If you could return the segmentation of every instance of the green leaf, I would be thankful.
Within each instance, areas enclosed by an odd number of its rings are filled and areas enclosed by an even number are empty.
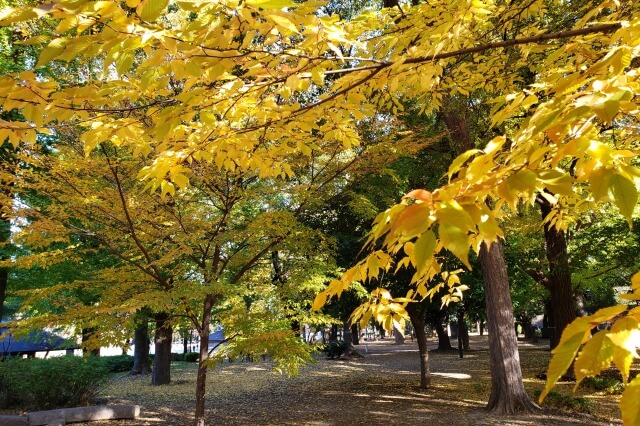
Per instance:
[[[632,225],[632,214],[638,202],[638,193],[634,183],[623,176],[618,174],[615,174],[610,177],[609,184],[609,195],[622,214],[627,220],[631,228]]]
[[[144,21],[152,22],[157,20],[168,5],[169,0],[143,0],[138,6],[136,12]]]

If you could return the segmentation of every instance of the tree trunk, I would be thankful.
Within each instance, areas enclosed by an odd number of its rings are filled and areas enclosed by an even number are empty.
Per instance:
[[[569,259],[566,240],[564,231],[555,228],[547,223],[544,224],[545,247],[549,266],[546,283],[550,294],[552,326],[550,333],[550,345],[551,349],[556,347],[564,330],[569,323],[576,319],[576,306],[573,294],[569,264]],[[540,207],[543,220],[551,213],[553,206],[546,197],[539,194],[536,200]]]
[[[3,315],[3,311],[4,303],[6,296],[6,292],[8,284],[8,268],[0,268],[0,322],[2,321]],[[2,261],[6,260],[6,257],[1,258]]]
[[[149,319],[146,313],[139,312],[136,319],[136,326],[134,332],[134,363],[129,375],[148,375],[151,371],[149,360]]]
[[[90,341],[93,336],[95,332],[95,328],[87,327],[82,329],[82,339],[83,353],[86,355],[88,351],[88,354],[94,356],[100,356],[100,347],[89,349],[85,347],[86,343]],[[93,345],[97,344],[94,341],[92,344]]]
[[[395,343],[396,344],[400,345],[405,343],[405,339],[404,330],[402,330],[400,325],[394,321],[393,324],[393,331],[394,335]]]
[[[469,350],[470,346],[469,333],[467,325],[464,317],[465,313],[463,306],[458,306],[457,312],[457,316],[458,334],[461,338],[464,350]]]
[[[9,182],[4,182],[0,194],[0,244],[9,243],[11,235],[11,224],[8,218],[7,214],[13,203],[12,190],[13,183]],[[3,166],[0,171],[11,173],[15,172],[16,161],[11,146],[3,141],[0,141],[0,165]],[[8,268],[0,268],[0,322],[2,322],[4,311],[4,304],[6,297],[6,293],[8,286],[8,280],[9,272]],[[0,246],[0,260],[5,261],[10,258],[6,247]]]
[[[438,338],[438,351],[445,351],[453,349],[451,345],[450,339],[446,330],[441,322],[438,321],[431,325],[433,325],[436,331]]]
[[[484,335],[484,331],[485,325],[484,321],[480,320],[478,323],[478,331],[480,336],[482,336]]]
[[[419,350],[420,364],[420,389],[428,389],[431,383],[430,377],[429,356],[427,342],[427,336],[425,330],[425,324],[423,314],[420,310],[412,307],[411,304],[407,306],[407,311],[416,334],[416,337]]]
[[[350,357],[363,357],[356,349],[353,344],[352,326],[347,320],[343,324],[343,341],[345,348],[345,352],[344,350],[343,356]]]
[[[169,315],[166,313],[159,313],[154,316],[156,329],[155,328],[154,345],[155,351],[152,375],[152,385],[165,385],[170,383],[171,346],[172,342],[172,327],[169,321]]]
[[[537,342],[537,337],[535,333],[535,330],[531,322],[531,318],[527,316],[523,316],[520,318],[520,322],[522,326],[524,335],[524,339],[529,341],[536,342]]]
[[[505,260],[500,242],[493,242],[488,250],[486,243],[482,243],[479,257],[482,270],[486,304],[487,320],[491,325],[491,330],[489,334],[489,345],[491,376],[491,394],[486,408],[498,414],[511,414],[517,411],[533,411],[540,408],[528,397],[523,384],[516,337],[513,331],[514,320],[512,304]]]
[[[207,295],[204,302],[202,324],[200,335],[200,345],[198,367],[197,373],[196,394],[195,421],[195,426],[205,426],[205,395],[206,389],[207,361],[209,357],[209,340],[211,316],[211,312],[213,304],[213,296]]]
[[[329,341],[332,342],[337,342],[338,338],[338,325],[336,324],[332,324],[330,332]]]
[[[352,324],[351,329],[353,345],[359,345],[360,343],[360,337],[358,327],[359,329],[358,324]]]

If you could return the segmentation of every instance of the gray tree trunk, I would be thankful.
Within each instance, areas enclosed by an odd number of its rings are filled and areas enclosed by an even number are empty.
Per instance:
[[[556,347],[566,326],[576,319],[576,303],[574,298],[569,265],[569,258],[565,233],[546,223],[544,225],[545,248],[549,266],[549,271],[544,282],[549,291],[552,315],[552,332],[550,336],[550,345],[551,349]],[[543,220],[552,211],[553,207],[547,198],[540,195],[535,199],[540,207]]]
[[[140,311],[137,315],[134,333],[134,363],[129,375],[147,375],[151,372],[151,368],[149,360],[149,318],[146,313]]]
[[[353,345],[358,345],[360,344],[360,340],[359,329],[358,324],[352,324],[351,329]]]
[[[405,339],[404,330],[400,330],[402,329],[394,322],[393,324],[393,328],[395,343],[396,344],[400,345],[405,343]]]
[[[489,340],[490,365],[491,371],[491,394],[486,408],[498,414],[511,414],[521,410],[529,412],[540,409],[525,392],[523,383],[516,337],[513,331],[514,321],[506,264],[500,243],[494,241],[489,248],[483,242],[479,255],[482,271],[485,294],[487,317],[487,322],[491,324],[491,329],[488,336]]]
[[[427,336],[425,330],[424,316],[422,311],[413,307],[411,303],[406,308],[413,326],[415,330],[417,342],[419,350],[420,364],[420,388],[425,389],[429,388],[431,381],[430,375],[429,356],[427,342]]]
[[[155,352],[152,376],[152,385],[166,385],[170,383],[171,379],[170,368],[171,360],[172,327],[169,321],[169,315],[166,313],[159,313],[154,315],[156,330],[155,328],[154,343]]]
[[[213,308],[214,299],[212,295],[206,295],[203,308],[203,315],[200,334],[200,345],[196,389],[195,426],[205,426],[205,405],[207,365],[207,361],[209,357],[209,340],[212,306]]]
[[[451,342],[446,330],[441,322],[438,321],[431,325],[435,328],[438,339],[438,351],[443,351],[452,350]]]

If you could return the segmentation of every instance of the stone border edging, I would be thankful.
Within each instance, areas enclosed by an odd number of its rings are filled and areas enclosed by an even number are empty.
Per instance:
[[[0,425],[5,426],[43,426],[51,424],[61,424],[102,420],[129,419],[135,419],[139,417],[141,408],[137,405],[110,405],[108,406],[93,406],[57,409],[44,411],[30,412],[25,416],[0,416]]]

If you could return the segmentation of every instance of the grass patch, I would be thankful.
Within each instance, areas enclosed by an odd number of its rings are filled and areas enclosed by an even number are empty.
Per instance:
[[[584,413],[591,413],[594,407],[593,403],[587,399],[583,397],[564,394],[556,391],[550,391],[544,401],[544,404],[552,407],[577,411]],[[538,399],[542,391],[538,390],[534,392],[535,399]]]

